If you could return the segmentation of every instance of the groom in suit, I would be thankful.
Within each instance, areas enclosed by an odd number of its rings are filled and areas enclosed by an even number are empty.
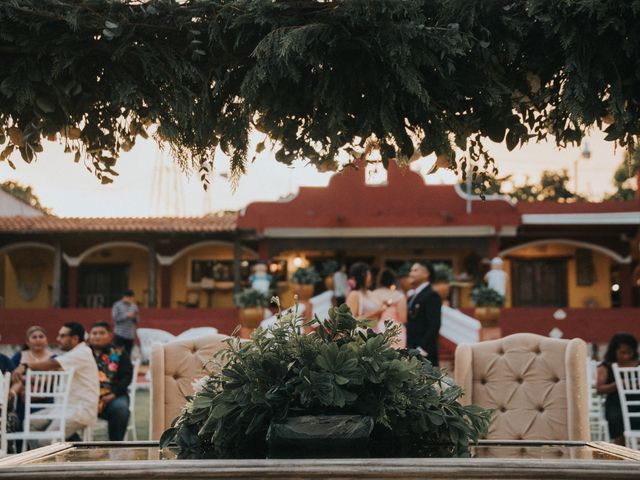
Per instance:
[[[412,265],[409,277],[415,289],[413,295],[408,299],[407,341],[408,347],[418,349],[434,366],[438,366],[438,341],[441,322],[441,309],[442,301],[440,295],[431,288],[429,281],[432,275],[432,267],[427,261],[418,261]]]

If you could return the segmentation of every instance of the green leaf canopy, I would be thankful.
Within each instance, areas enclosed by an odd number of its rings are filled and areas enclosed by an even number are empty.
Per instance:
[[[640,127],[640,0],[597,2],[585,0],[476,1],[472,0],[148,0],[9,0],[0,2],[0,160],[7,160],[16,149],[28,163],[42,151],[42,139],[58,139],[106,183],[111,181],[118,156],[151,130],[159,142],[168,142],[184,168],[197,168],[205,179],[218,147],[231,157],[234,173],[241,174],[250,157],[249,136],[255,129],[269,137],[278,160],[288,164],[300,158],[323,169],[335,169],[340,151],[364,157],[372,146],[379,149],[385,166],[392,159],[403,161],[433,153],[449,159],[449,166],[456,168],[454,145],[467,152],[461,166],[472,160],[483,175],[496,170],[482,143],[483,136],[506,144],[509,149],[552,134],[559,146],[579,142],[589,126],[606,127],[607,139],[623,145],[635,143]]]

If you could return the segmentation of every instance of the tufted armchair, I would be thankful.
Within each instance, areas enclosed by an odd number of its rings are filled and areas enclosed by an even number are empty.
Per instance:
[[[179,414],[185,404],[186,396],[193,394],[192,382],[211,372],[211,365],[212,356],[218,351],[226,347],[224,340],[229,337],[219,334],[212,334],[193,339],[176,340],[165,344],[153,344],[150,361],[151,377],[151,440],[158,440],[163,432]]]
[[[455,359],[455,380],[466,391],[460,402],[464,404],[474,403],[484,407],[496,409],[487,437],[496,440],[567,440],[586,441],[590,440],[588,417],[588,385],[586,367],[586,343],[580,339],[564,340],[550,338],[528,333],[518,333],[501,339],[473,344],[460,344],[456,350]]]

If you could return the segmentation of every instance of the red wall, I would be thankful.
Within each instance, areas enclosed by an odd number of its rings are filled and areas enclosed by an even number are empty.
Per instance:
[[[552,329],[556,327],[563,331],[563,338],[581,338],[590,343],[607,343],[614,333],[623,331],[631,333],[640,339],[640,308],[593,309],[587,308],[562,308],[567,315],[564,320],[555,320],[552,315],[558,308],[509,308],[502,311],[500,325],[503,335],[507,335],[520,332],[530,332],[547,336]],[[467,314],[473,316],[473,309],[461,309]]]
[[[568,317],[563,320],[556,320],[552,317],[557,308],[512,308],[503,310],[500,324],[503,335],[521,332],[532,332],[547,336],[555,326],[563,331],[563,338],[579,337],[590,343],[607,343],[613,334],[622,331],[627,331],[640,338],[640,308],[598,309],[563,309]],[[25,331],[30,325],[40,325],[46,328],[49,334],[49,340],[53,342],[59,326],[68,321],[78,321],[88,328],[93,322],[110,320],[111,314],[110,309],[0,309],[0,332],[3,344],[22,344]],[[236,309],[158,309],[141,309],[141,327],[158,328],[177,334],[189,328],[204,326],[212,326],[218,329],[221,333],[230,334],[238,323],[238,313]],[[473,316],[473,309],[462,309],[466,313]]]
[[[47,329],[49,341],[53,343],[58,330],[65,322],[76,321],[82,324],[87,328],[96,321],[111,321],[111,309],[0,309],[0,333],[2,337],[0,343],[17,345],[23,342],[26,329],[33,325],[39,325]],[[230,334],[238,323],[238,309],[157,309],[142,308],[140,312],[140,327],[155,328],[165,330],[176,335],[190,328],[208,326],[216,327],[220,333]]]

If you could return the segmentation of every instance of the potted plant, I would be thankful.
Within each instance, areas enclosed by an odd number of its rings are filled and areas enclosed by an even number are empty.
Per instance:
[[[493,327],[497,326],[500,316],[500,308],[504,305],[505,299],[499,292],[483,284],[476,287],[472,291],[472,300],[475,305],[474,315],[481,323],[483,327]]]
[[[297,294],[300,301],[308,301],[313,296],[314,290],[314,285],[322,279],[314,267],[300,267],[293,274],[291,280],[293,284],[294,293]]]
[[[469,445],[475,442],[486,432],[492,412],[473,405],[463,406],[458,401],[463,389],[449,381],[443,372],[413,350],[396,350],[391,345],[401,329],[390,322],[386,332],[378,333],[362,328],[363,324],[355,319],[346,304],[330,309],[327,320],[305,321],[292,309],[267,330],[257,329],[247,343],[230,337],[227,349],[217,354],[220,370],[198,382],[198,389],[170,428],[164,432],[160,441],[161,449],[176,442],[178,458],[262,458],[269,452],[270,456],[362,456],[359,446],[375,456],[394,454],[406,456],[421,456],[427,454],[469,455]],[[309,334],[301,334],[304,325],[314,325],[317,331]],[[288,450],[284,452],[278,448],[286,445]]]
[[[440,296],[443,301],[448,300],[450,292],[450,283],[453,278],[453,270],[451,266],[445,263],[434,263],[433,266],[434,275],[430,282],[433,288]]]
[[[397,274],[401,288],[406,293],[413,288],[413,286],[409,277],[409,273],[413,264],[409,261],[405,261],[397,270]]]
[[[243,327],[251,329],[256,329],[264,318],[264,308],[269,305],[270,294],[251,288],[247,288],[235,295],[235,303],[240,308],[239,312],[240,322]]]
[[[340,264],[335,259],[331,259],[323,262],[321,266],[321,273],[324,278],[324,285],[327,290],[334,290],[334,283],[333,276],[340,268]]]

